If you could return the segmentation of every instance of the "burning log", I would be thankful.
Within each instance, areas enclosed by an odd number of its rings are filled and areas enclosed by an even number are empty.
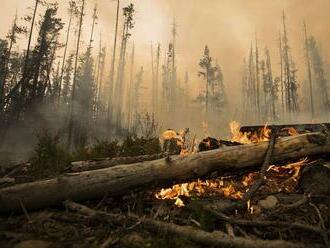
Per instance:
[[[138,216],[131,214],[127,216],[122,216],[95,210],[79,204],[70,201],[66,201],[65,204],[68,209],[79,212],[92,218],[98,221],[106,222],[111,224],[115,223],[121,225],[125,221],[129,221],[134,222],[151,232],[157,232],[161,231],[162,233],[179,236],[205,246],[224,247],[265,248],[279,247],[288,248],[292,248],[305,247],[305,245],[281,240],[270,240],[250,239],[239,237],[232,237],[220,231],[208,232],[194,228],[190,226],[182,226],[172,223],[168,223],[147,218],[139,218]]]
[[[260,142],[260,143],[220,148],[220,149],[203,152],[186,156],[179,155],[153,161],[142,162],[123,166],[119,165],[113,167],[97,170],[78,173],[71,173],[62,175],[56,178],[17,185],[0,189],[0,212],[5,213],[16,211],[21,211],[22,205],[28,210],[41,208],[56,205],[68,199],[79,201],[101,198],[106,194],[109,196],[121,195],[134,190],[153,187],[162,187],[174,182],[181,182],[185,180],[207,176],[216,171],[222,172],[236,170],[240,170],[251,167],[260,166],[264,160],[265,155],[269,142]],[[319,133],[309,133],[290,137],[278,138],[275,145],[271,162],[274,163],[291,160],[296,160],[302,157],[325,154],[330,153],[330,142],[327,135]]]
[[[330,123],[320,123],[316,124],[300,124],[280,125],[271,125],[278,130],[279,130],[279,136],[287,136],[292,135],[291,131],[293,131],[297,133],[318,132],[328,132],[330,129]],[[256,125],[258,126],[244,126],[240,127],[240,132],[245,133],[253,133],[260,134],[265,126],[260,126]]]

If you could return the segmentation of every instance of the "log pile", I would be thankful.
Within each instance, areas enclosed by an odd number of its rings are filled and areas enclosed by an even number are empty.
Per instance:
[[[329,247],[330,193],[330,168],[327,157],[330,152],[330,139],[325,131],[304,133],[291,136],[283,135],[282,129],[273,129],[272,136],[269,141],[243,145],[234,142],[220,141],[212,140],[212,146],[207,150],[209,138],[200,146],[202,151],[192,155],[176,155],[160,154],[127,158],[102,159],[72,163],[70,172],[54,178],[0,187],[0,240],[16,243],[29,241],[33,242],[35,236],[25,230],[32,230],[53,245],[55,234],[70,244],[85,244],[91,242],[98,247],[158,247],[165,242],[171,247],[309,247]],[[18,234],[10,231],[15,225],[23,234]],[[24,215],[14,215],[8,219],[11,214],[20,212]],[[9,229],[8,220],[13,223]],[[80,232],[81,228],[90,232]]]

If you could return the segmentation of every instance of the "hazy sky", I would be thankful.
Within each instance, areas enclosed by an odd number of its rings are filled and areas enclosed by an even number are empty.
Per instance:
[[[195,85],[201,85],[197,75],[199,58],[201,57],[205,44],[208,44],[211,50],[211,54],[223,68],[226,86],[231,92],[238,91],[241,80],[242,62],[248,53],[249,48],[256,35],[261,49],[267,46],[271,49],[272,59],[275,70],[277,70],[279,61],[278,53],[278,38],[281,27],[281,19],[282,11],[286,11],[290,45],[293,52],[293,57],[297,64],[300,79],[303,78],[304,65],[303,60],[304,54],[302,21],[306,20],[309,32],[313,34],[320,42],[327,61],[330,54],[330,17],[329,13],[330,7],[330,0],[136,0],[130,1],[122,0],[122,7],[132,1],[136,7],[135,27],[132,38],[136,46],[138,58],[138,63],[148,68],[150,64],[150,46],[151,40],[155,43],[160,42],[165,49],[170,38],[171,25],[175,16],[178,28],[178,40],[177,47],[180,77],[182,78],[186,69],[191,75],[192,80]],[[87,0],[88,6],[84,23],[84,41],[88,42],[91,20],[92,8],[96,1],[99,8],[99,22],[96,32],[97,37],[102,32],[104,41],[111,45],[114,29],[114,14],[116,2],[112,0]],[[11,23],[16,9],[20,17],[29,11],[25,10],[35,2],[31,0],[1,0],[0,14],[1,21],[0,34],[3,38]],[[60,13],[66,22],[66,6],[69,0],[60,0]],[[98,38],[94,42],[98,45]]]

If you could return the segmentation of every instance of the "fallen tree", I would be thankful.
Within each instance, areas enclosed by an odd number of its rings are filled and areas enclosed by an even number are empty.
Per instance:
[[[144,188],[149,188],[155,186],[160,187],[172,183],[205,176],[215,171],[224,172],[230,170],[240,170],[249,167],[254,167],[262,164],[269,142],[259,142],[261,143],[222,148],[190,155],[188,156],[173,156],[157,160],[137,163],[123,166],[119,165],[108,168],[78,173],[72,173],[64,174],[52,179],[17,185],[0,189],[0,212],[5,213],[16,211],[37,209],[60,204],[66,199],[70,199],[76,201],[81,201],[103,197],[105,193],[111,196],[124,194],[132,190]],[[330,143],[327,135],[320,133],[310,133],[291,137],[277,138],[271,161],[271,163],[276,163],[284,161],[296,160],[303,157],[330,153]]]
[[[89,170],[94,170],[111,167],[116,165],[125,164],[129,164],[147,161],[155,160],[166,157],[163,153],[159,153],[161,154],[148,155],[144,155],[131,157],[127,157],[109,158],[93,160],[72,162],[71,165],[71,172],[79,172]]]

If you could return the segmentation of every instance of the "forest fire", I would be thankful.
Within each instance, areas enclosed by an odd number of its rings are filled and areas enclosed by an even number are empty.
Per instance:
[[[291,248],[330,247],[330,68],[329,0],[233,1],[195,0],[131,0],[2,0],[0,31],[0,160],[0,248],[40,247],[183,248],[233,247],[238,248]]]
[[[178,207],[185,207],[184,199],[191,198],[209,198],[216,197],[237,200],[241,200],[243,196],[248,190],[250,186],[254,183],[259,174],[258,172],[247,173],[247,174],[240,178],[230,177],[225,178],[221,177],[213,179],[191,181],[186,183],[173,185],[172,187],[160,190],[159,192],[155,193],[155,197],[160,200],[175,200],[174,204]],[[263,186],[262,191],[269,193],[284,192],[292,192],[295,187],[302,168],[309,163],[308,159],[306,158],[297,162],[288,164],[283,166],[276,166],[274,165],[270,166],[266,174],[267,182],[265,186]]]
[[[207,197],[216,195],[230,199],[240,200],[258,175],[258,173],[248,173],[241,180],[235,181],[231,178],[220,178],[205,180],[198,180],[186,183],[173,185],[171,188],[163,189],[155,194],[155,198],[163,200],[175,200],[175,205],[179,207],[184,207],[186,203],[180,198],[199,197]],[[304,160],[278,167],[274,165],[270,166],[267,171],[271,175],[270,182],[273,182],[273,188],[279,191],[293,189],[284,183],[291,181],[296,182],[301,168],[308,162],[307,158],[303,159]],[[240,123],[234,121],[229,124],[231,135],[231,142],[235,142],[243,144],[251,144],[270,140],[271,130],[267,124],[258,132],[240,132]],[[166,141],[174,140],[181,150],[180,154],[188,155],[189,153],[188,149],[183,149],[185,146],[185,132],[182,131],[178,133],[172,130],[168,130],[163,133],[162,137]],[[212,138],[208,137],[202,141],[204,146],[211,150]],[[291,127],[286,130],[291,137],[299,133],[293,128]],[[284,182],[282,178],[286,178]]]
[[[204,180],[198,180],[186,183],[173,185],[172,187],[166,189],[162,189],[158,192],[154,194],[156,198],[162,200],[175,200],[175,205],[179,207],[184,207],[185,205],[183,198],[198,197],[208,197],[216,195],[222,197],[230,199],[241,200],[245,192],[247,192],[249,187],[255,180],[259,173],[248,173],[239,180],[235,180],[232,178],[220,178]],[[272,178],[268,181],[274,185],[272,187],[278,191],[288,190],[292,190],[292,186],[299,176],[301,168],[308,163],[307,157],[304,159],[294,163],[290,163],[284,166],[277,166],[273,165],[269,167],[267,171]],[[236,142],[242,144],[251,144],[270,140],[271,130],[267,124],[258,131],[260,132],[241,132],[240,129],[241,125],[237,121],[232,121],[229,125],[231,133],[231,142]],[[186,134],[183,130],[178,133],[172,130],[166,130],[162,136],[165,141],[174,141],[181,150],[180,155],[189,155],[189,150],[185,149],[185,136]],[[208,149],[214,149],[211,144],[214,139],[209,137],[202,141],[204,146]],[[294,128],[290,127],[286,130],[289,136],[299,135],[298,133]]]

